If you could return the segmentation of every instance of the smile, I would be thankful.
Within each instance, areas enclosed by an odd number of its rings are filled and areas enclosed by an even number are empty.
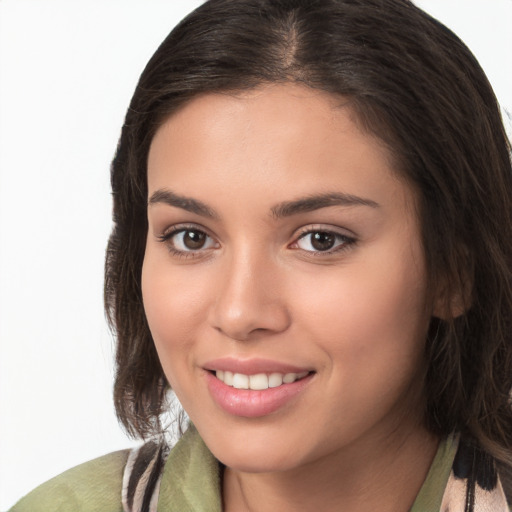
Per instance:
[[[210,369],[204,372],[209,393],[215,403],[224,411],[231,415],[250,418],[262,417],[276,412],[295,402],[310,386],[317,372],[302,370],[293,372],[291,367],[278,373],[277,368],[263,368],[260,362],[252,362],[248,364],[241,363],[235,364],[230,364],[232,370],[222,369]],[[219,366],[228,366],[227,362]],[[251,366],[243,369],[239,366]],[[237,371],[232,366],[238,366]],[[282,366],[277,363],[273,366]]]
[[[281,386],[284,384],[290,384],[307,376],[310,373],[307,371],[299,373],[280,373],[274,372],[269,374],[261,373],[250,375],[228,371],[217,370],[215,373],[216,377],[226,385],[235,388],[235,389],[264,390]]]

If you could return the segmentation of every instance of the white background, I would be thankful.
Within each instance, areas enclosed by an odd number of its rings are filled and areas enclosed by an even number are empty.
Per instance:
[[[126,109],[141,70],[157,46],[182,16],[199,4],[200,0],[73,0],[0,0],[0,510],[6,510],[15,500],[35,486],[67,468],[107,452],[132,445],[119,428],[112,409],[112,340],[105,324],[102,306],[103,258],[110,225],[109,167]],[[472,49],[486,71],[503,107],[512,113],[512,70],[510,56],[512,45],[512,0],[423,0],[416,3],[452,28]]]

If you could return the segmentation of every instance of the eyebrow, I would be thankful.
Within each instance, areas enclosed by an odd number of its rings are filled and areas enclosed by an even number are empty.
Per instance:
[[[301,213],[308,212],[327,207],[338,206],[365,206],[377,209],[380,205],[374,201],[349,194],[341,193],[324,193],[305,197],[290,201],[280,203],[271,208],[271,215],[276,219],[292,216]],[[161,189],[154,192],[149,199],[148,204],[150,206],[154,204],[162,203],[185,210],[198,215],[209,218],[216,219],[221,218],[214,210],[204,203],[198,200],[192,198],[179,195],[166,189]]]
[[[201,201],[192,198],[181,196],[165,189],[161,189],[154,192],[149,199],[148,204],[150,206],[158,203],[162,203],[188,211],[204,217],[215,219],[219,217],[214,210]]]
[[[276,218],[288,217],[300,213],[308,212],[327,207],[336,206],[365,206],[377,209],[380,205],[374,201],[349,194],[341,193],[326,193],[324,194],[314,195],[291,201],[283,202],[275,206],[271,209],[272,215]]]

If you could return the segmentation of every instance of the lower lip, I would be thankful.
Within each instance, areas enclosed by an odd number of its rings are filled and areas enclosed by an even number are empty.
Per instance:
[[[225,384],[209,371],[206,371],[207,384],[211,395],[216,403],[226,412],[232,415],[250,418],[254,418],[268,415],[282,408],[301,394],[311,381],[313,374],[307,376],[292,383],[282,385],[274,388],[270,388],[263,390],[255,390],[237,389]]]

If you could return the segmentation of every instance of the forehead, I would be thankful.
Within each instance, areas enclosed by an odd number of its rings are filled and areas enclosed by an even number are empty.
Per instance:
[[[150,191],[169,186],[180,189],[193,187],[201,194],[208,191],[205,185],[220,184],[234,194],[238,188],[252,188],[255,193],[266,180],[267,193],[286,190],[291,195],[303,195],[308,189],[315,193],[330,192],[333,187],[342,188],[344,192],[356,195],[405,193],[407,201],[412,199],[412,192],[395,171],[392,156],[380,140],[360,129],[347,99],[321,91],[294,84],[273,84],[238,93],[224,93],[206,94],[195,98],[166,120],[156,133],[151,145],[148,161],[148,183]]]

